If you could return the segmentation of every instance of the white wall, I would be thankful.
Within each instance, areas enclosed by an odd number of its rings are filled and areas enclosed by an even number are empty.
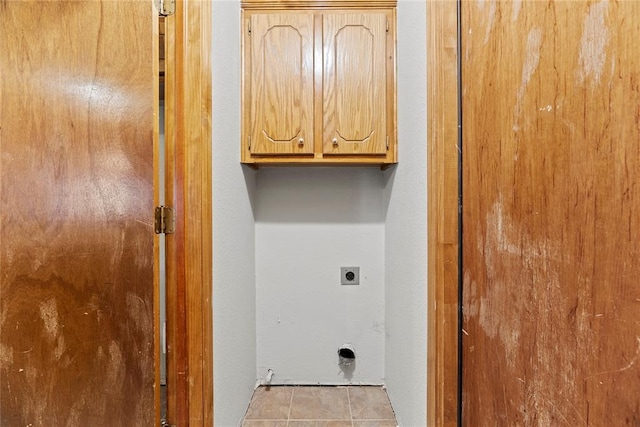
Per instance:
[[[382,384],[384,379],[384,181],[380,168],[264,168],[257,174],[256,229],[257,345],[259,378],[270,368],[275,372],[273,383],[283,384],[321,384],[354,383]],[[348,368],[340,369],[337,350],[344,343],[352,343],[356,352],[356,363]],[[340,285],[340,266],[360,266],[360,285]]]
[[[262,168],[257,174],[239,166],[240,100],[240,0],[213,1],[213,80],[214,348],[215,426],[235,426],[246,410],[255,381],[269,368],[275,369],[274,382],[340,383],[344,382],[385,383],[398,419],[403,426],[424,426],[426,414],[426,20],[425,1],[400,0],[398,6],[398,89],[399,165],[383,173],[374,168]],[[338,369],[336,351],[342,341],[353,341],[358,360],[351,377]],[[360,265],[362,285],[354,288],[338,285],[339,266]]]
[[[213,249],[214,377],[214,424],[221,427],[236,426],[244,414],[252,394],[256,378],[255,255],[254,245],[255,239],[253,210],[251,205],[255,190],[255,173],[241,166],[239,154],[240,126],[240,50],[239,35],[240,17],[238,1],[213,1],[212,87],[213,105],[212,137],[213,141]]]
[[[397,46],[398,64],[398,105],[399,163],[395,169],[387,171],[386,195],[388,206],[385,224],[385,252],[386,262],[385,277],[386,327],[385,375],[388,393],[400,424],[404,426],[423,426],[426,421],[426,385],[427,381],[426,314],[427,235],[426,194],[426,2],[399,0],[398,5],[398,42]]]

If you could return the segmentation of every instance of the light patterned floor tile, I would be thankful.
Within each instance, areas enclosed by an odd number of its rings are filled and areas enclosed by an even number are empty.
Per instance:
[[[289,427],[352,427],[351,421],[341,420],[290,420],[288,426]]]
[[[287,423],[288,423],[286,419],[282,420],[247,420],[245,419],[242,424],[242,427],[287,427]]]
[[[349,398],[351,406],[351,410],[353,419],[374,419],[376,420],[395,419],[393,411],[386,392],[382,387],[362,386],[360,387],[349,387]]]
[[[350,420],[350,413],[348,399],[347,389],[343,387],[294,387],[290,418],[296,420],[302,419],[315,420]]]
[[[353,427],[397,427],[397,424],[395,420],[353,420]]]
[[[255,391],[245,418],[247,420],[287,420],[291,401],[292,391],[292,387],[258,387]]]

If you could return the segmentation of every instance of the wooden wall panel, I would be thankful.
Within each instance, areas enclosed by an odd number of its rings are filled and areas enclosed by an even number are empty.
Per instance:
[[[464,147],[464,309],[463,404],[465,425],[595,425],[640,425],[640,262],[640,58],[636,41],[640,39],[640,2],[551,2],[462,2]]]

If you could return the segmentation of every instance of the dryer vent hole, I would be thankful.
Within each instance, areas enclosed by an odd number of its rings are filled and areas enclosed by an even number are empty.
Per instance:
[[[353,351],[353,350],[346,348],[341,348],[338,353],[341,358],[348,359],[355,359],[355,355]]]

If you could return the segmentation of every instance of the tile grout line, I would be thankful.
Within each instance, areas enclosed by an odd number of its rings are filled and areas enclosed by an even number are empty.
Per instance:
[[[354,427],[352,409],[351,410],[350,392],[350,388],[348,385],[347,390],[347,397],[349,409],[350,416],[351,426]]]
[[[287,427],[289,427],[289,421],[291,417],[291,413],[293,398],[295,390],[295,387],[292,387],[291,390],[291,395],[288,413],[287,416],[287,424],[286,422]]]
[[[333,418],[292,418],[291,421],[298,422],[323,421],[321,422],[344,422],[351,421],[347,419]],[[389,419],[358,419],[355,421],[389,421]],[[271,419],[266,419],[262,420],[251,420],[254,421],[281,421],[283,420]]]

